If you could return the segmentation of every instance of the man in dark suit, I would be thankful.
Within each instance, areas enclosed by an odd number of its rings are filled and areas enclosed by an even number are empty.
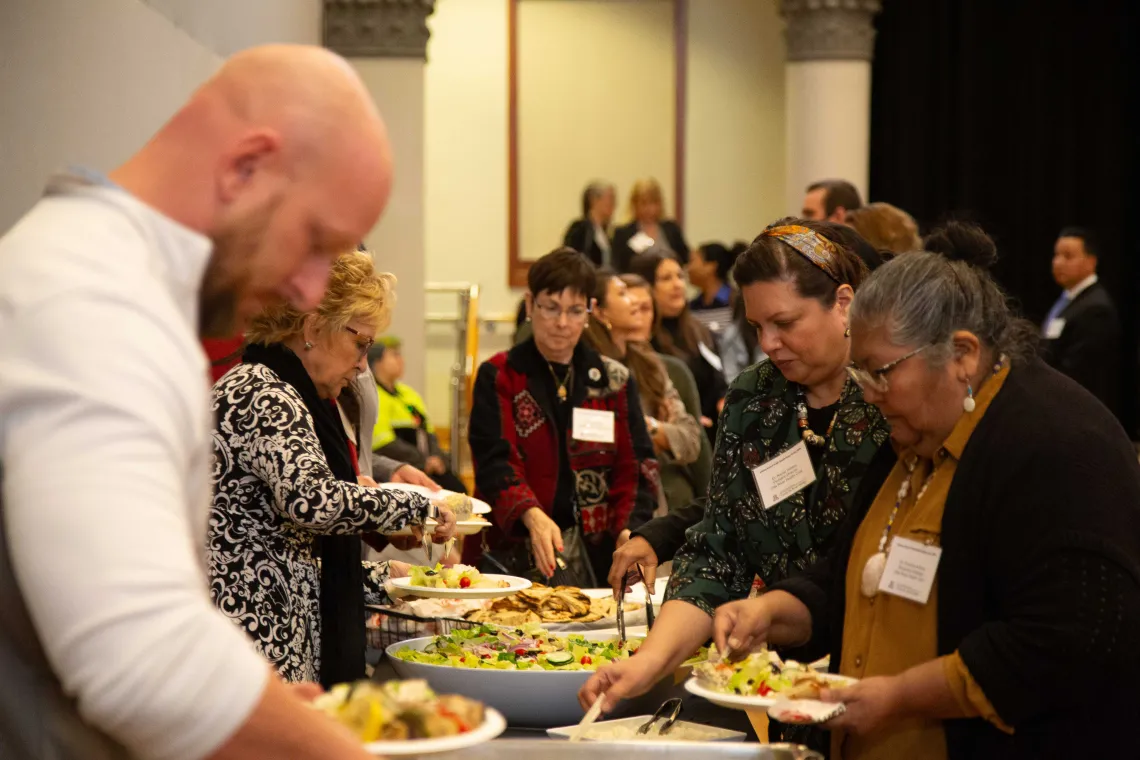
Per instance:
[[[814,182],[808,186],[803,203],[802,218],[820,221],[829,221],[845,225],[847,212],[862,208],[863,204],[860,194],[852,183],[841,179],[827,179]]]
[[[1098,280],[1096,272],[1098,251],[1095,241],[1087,230],[1067,227],[1060,234],[1056,243],[1052,266],[1055,281],[1064,289],[1043,323],[1044,357],[1051,365],[1083,385],[1115,413],[1119,413],[1119,395],[1121,344],[1121,329],[1116,308],[1106,288]]]

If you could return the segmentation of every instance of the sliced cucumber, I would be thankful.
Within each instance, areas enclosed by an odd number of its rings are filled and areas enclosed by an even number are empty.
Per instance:
[[[554,666],[562,666],[570,664],[574,661],[574,657],[571,653],[563,651],[559,651],[546,654],[546,662]]]

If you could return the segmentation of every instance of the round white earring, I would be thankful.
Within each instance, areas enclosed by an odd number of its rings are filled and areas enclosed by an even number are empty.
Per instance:
[[[976,403],[973,394],[972,386],[968,384],[967,389],[967,394],[963,401],[963,408],[966,413],[971,413],[975,411]]]
[[[310,350],[313,348],[313,344],[310,342],[306,341],[304,345],[305,350]]]

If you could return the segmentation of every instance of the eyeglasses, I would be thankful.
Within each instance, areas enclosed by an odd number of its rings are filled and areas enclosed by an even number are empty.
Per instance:
[[[860,387],[873,390],[878,393],[885,393],[889,390],[888,373],[905,361],[915,356],[931,346],[925,345],[908,353],[901,357],[877,369],[871,370],[864,370],[853,365],[847,367],[848,374]]]
[[[364,342],[356,341],[357,347],[359,352],[357,360],[358,362],[366,357],[369,351],[374,344],[374,338],[363,336],[358,330],[346,325],[344,329],[355,336],[364,338]]]
[[[573,306],[563,309],[557,305],[541,303],[536,300],[534,303],[534,308],[537,314],[543,318],[552,322],[556,322],[565,314],[569,323],[578,324],[584,323],[590,312],[587,307],[578,305]]]

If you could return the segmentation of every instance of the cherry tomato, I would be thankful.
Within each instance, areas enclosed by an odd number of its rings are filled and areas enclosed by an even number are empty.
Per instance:
[[[585,665],[592,664],[592,658],[588,655],[583,655],[580,661],[580,664]]]
[[[767,696],[772,690],[766,683],[760,683],[757,688],[757,693],[761,696]]]
[[[471,587],[471,581],[469,577],[464,576],[460,579],[459,584],[460,588],[465,589]]]
[[[525,656],[528,651],[525,647],[519,647],[514,650],[514,654],[518,656]]]

